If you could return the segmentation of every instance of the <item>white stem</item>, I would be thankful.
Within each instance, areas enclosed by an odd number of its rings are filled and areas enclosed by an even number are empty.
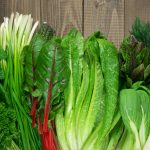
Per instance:
[[[31,32],[29,37],[27,45],[28,44],[29,44],[36,29],[39,23],[38,20],[34,25]]]

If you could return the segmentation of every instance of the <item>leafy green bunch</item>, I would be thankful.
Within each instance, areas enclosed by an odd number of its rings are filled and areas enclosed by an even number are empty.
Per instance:
[[[126,84],[126,86],[130,87],[132,84],[133,83],[140,80],[141,81],[145,81],[146,84],[149,84],[150,76],[150,44],[149,46],[150,40],[150,24],[142,22],[137,18],[134,23],[131,30],[130,35],[125,38],[122,43],[120,49],[119,60],[120,58],[120,74],[122,82]]]
[[[73,29],[64,37],[61,43],[63,50],[67,50],[67,63],[69,67],[70,72],[69,81],[66,88],[64,90],[63,95],[61,98],[64,102],[64,106],[59,111],[56,116],[56,130],[60,147],[61,149],[66,150],[74,149],[77,150],[83,150],[100,149],[107,148],[109,144],[106,139],[106,138],[113,128],[118,121],[120,115],[115,115],[118,97],[118,81],[119,73],[118,71],[119,67],[118,63],[117,50],[113,44],[104,38],[99,32],[95,33],[85,40],[82,36],[81,33],[74,29]],[[109,147],[112,148],[111,144]],[[114,120],[114,115],[116,118]]]
[[[32,130],[30,123],[31,121],[29,114],[29,107],[28,102],[24,94],[24,73],[23,54],[23,50],[24,46],[28,45],[30,42],[37,26],[39,22],[36,22],[33,26],[33,20],[31,16],[32,15],[23,15],[18,13],[14,14],[12,13],[10,17],[11,18],[5,17],[4,18],[4,22],[1,24],[0,29],[0,72],[1,86],[5,94],[4,104],[2,103],[1,107],[2,107],[4,111],[2,116],[6,118],[1,121],[1,122],[4,126],[5,124],[5,120],[7,121],[6,124],[10,122],[12,118],[12,125],[14,122],[14,125],[19,133],[21,138],[19,143],[17,143],[20,148],[31,150],[29,149],[38,149],[41,147],[39,138],[36,132],[36,130]],[[12,116],[15,115],[16,120],[11,117],[10,112],[12,112]],[[10,131],[9,125],[8,127],[8,131]],[[8,108],[8,112],[7,113],[6,108]],[[10,127],[11,127],[11,123],[10,123]],[[14,128],[14,132],[16,131]]]
[[[123,150],[133,149],[134,150],[145,150],[149,149],[150,144],[149,140],[150,130],[150,91],[149,87],[150,83],[150,49],[149,45],[150,39],[150,23],[141,22],[138,17],[132,27],[132,30],[127,38],[125,38],[121,46],[120,57],[120,77],[121,83],[120,100],[120,110],[123,122],[125,126],[123,134],[119,142],[118,149]]]
[[[4,102],[0,102],[0,121],[1,119],[0,124],[0,148],[3,150],[7,149],[9,148],[13,150],[15,146],[18,150],[19,148],[16,144],[16,143],[19,144],[19,138],[20,136],[18,130],[17,132],[16,121],[16,115],[14,109],[11,109],[13,108],[7,106]]]

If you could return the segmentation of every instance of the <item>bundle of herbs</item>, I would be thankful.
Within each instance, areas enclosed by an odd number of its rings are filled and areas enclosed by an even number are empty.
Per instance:
[[[9,149],[20,149],[33,150],[40,149],[41,146],[37,131],[32,129],[30,115],[29,116],[30,107],[25,95],[24,91],[24,87],[23,85],[25,80],[24,76],[23,51],[24,46],[28,45],[31,39],[38,24],[38,22],[36,22],[33,27],[33,20],[30,15],[23,15],[18,13],[12,14],[10,18],[5,17],[3,22],[0,27],[0,76],[1,82],[0,86],[2,90],[5,97],[3,99],[1,96],[1,108],[3,111],[1,121],[1,127],[8,128],[6,133],[4,129],[4,136],[8,135],[8,140],[11,136],[11,144],[9,145],[7,139],[2,142],[5,147],[0,147],[1,150],[3,148],[8,150],[10,145],[14,145],[14,139],[13,141],[14,134],[12,133],[17,131],[20,138],[18,142],[18,146]],[[1,135],[2,141],[3,139],[3,131]]]

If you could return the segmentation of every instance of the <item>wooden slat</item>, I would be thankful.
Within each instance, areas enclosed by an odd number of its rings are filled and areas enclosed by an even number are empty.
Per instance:
[[[1,0],[0,3],[0,23],[3,22],[3,17],[4,17],[6,13],[6,9],[5,9],[7,5],[6,1],[5,0]]]
[[[91,33],[95,31],[100,30],[107,35],[109,39],[114,41],[118,46],[124,35],[128,33],[135,18],[135,16],[139,16],[146,21],[150,21],[150,4],[149,0],[125,0],[125,15],[124,12],[124,0],[84,0],[84,11],[83,8],[83,0],[0,0],[0,22],[2,22],[4,16],[10,16],[11,12],[17,11],[21,13],[31,13],[35,20],[39,20],[41,17],[41,21],[47,21],[51,26],[55,28],[60,35],[64,35],[69,29],[73,27],[77,27],[81,31],[83,31],[85,36],[87,36]],[[84,12],[84,18],[82,17]],[[124,30],[125,27],[125,32]]]
[[[16,0],[0,0],[0,23],[4,22],[3,21],[4,16],[5,17],[9,17],[13,11],[13,8],[16,8],[15,5],[16,7],[15,3],[16,5]]]
[[[1,9],[0,10],[1,16],[0,14],[1,20],[0,20],[2,23],[2,19],[4,16],[8,16],[9,17],[12,12],[16,12],[16,11],[20,13],[27,14],[31,14],[35,21],[36,20],[40,20],[40,0],[1,0],[0,5]]]
[[[73,27],[74,27],[78,28],[82,33],[82,0],[69,0],[71,1],[66,0],[62,0],[60,4],[60,17],[61,23],[58,29],[59,33],[62,35],[66,33],[67,31]]]
[[[17,0],[17,11],[20,13],[27,14],[31,14],[35,21],[36,20],[40,20],[40,0]]]
[[[59,16],[60,12],[60,0],[41,0],[41,22],[49,22],[47,23],[57,31],[60,24],[60,14]]]
[[[101,31],[111,40],[112,40],[118,47],[120,43],[124,36],[124,0],[85,0],[84,3],[84,35],[87,36],[93,32],[96,31]]]
[[[57,34],[63,35],[67,33],[72,27],[76,27],[77,28],[81,31],[82,31],[82,0],[41,0],[41,15],[42,21],[45,21],[49,23],[57,32]]]
[[[147,21],[149,21],[150,23],[150,0],[125,0],[125,34],[127,35],[129,31],[130,30],[132,25],[134,21],[136,16],[139,16],[142,20]]]

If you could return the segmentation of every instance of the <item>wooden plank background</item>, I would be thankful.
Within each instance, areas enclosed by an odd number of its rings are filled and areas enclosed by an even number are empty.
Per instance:
[[[82,32],[84,36],[88,36],[95,31],[100,31],[116,44],[118,47],[124,36],[128,34],[129,31],[136,16],[140,16],[141,19],[145,21],[150,21],[150,0],[0,0],[0,24],[3,20],[3,16],[10,16],[11,12],[17,12],[27,14],[31,13],[34,20],[40,20],[40,22],[47,22],[55,29],[58,34],[62,36],[68,32],[72,27],[76,27]]]

